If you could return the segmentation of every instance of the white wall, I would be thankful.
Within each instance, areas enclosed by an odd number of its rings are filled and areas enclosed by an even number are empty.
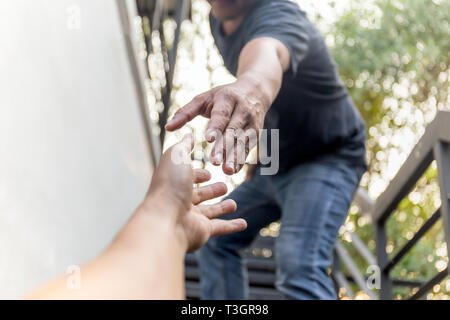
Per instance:
[[[93,257],[103,249],[127,219],[145,194],[152,171],[150,153],[127,52],[116,0],[1,0],[0,5],[0,270],[0,298],[17,298],[44,281],[65,272],[69,265],[78,265]]]

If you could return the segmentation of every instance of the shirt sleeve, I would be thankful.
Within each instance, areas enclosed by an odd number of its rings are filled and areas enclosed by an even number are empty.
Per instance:
[[[298,66],[307,55],[309,44],[309,37],[307,31],[309,22],[304,12],[301,11],[297,4],[289,1],[273,1],[266,5],[262,6],[255,9],[250,18],[251,22],[247,31],[248,36],[245,42],[247,43],[256,38],[266,37],[275,38],[284,44],[289,51],[290,55],[290,69],[294,75],[297,74]]]

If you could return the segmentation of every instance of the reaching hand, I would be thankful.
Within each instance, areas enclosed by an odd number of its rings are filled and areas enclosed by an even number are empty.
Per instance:
[[[196,97],[189,103],[180,109],[166,125],[168,131],[179,129],[192,119],[200,115],[211,119],[206,132],[206,140],[211,143],[215,142],[211,155],[212,164],[219,165],[223,163],[222,170],[227,174],[233,174],[241,169],[250,150],[257,144],[260,131],[263,127],[265,115],[278,94],[282,84],[283,74],[290,67],[290,53],[286,46],[280,41],[271,37],[259,37],[248,42],[241,51],[239,55],[237,78],[235,82],[214,88]],[[237,145],[230,150],[230,145]]]
[[[187,247],[188,252],[199,249],[211,237],[242,231],[247,227],[244,219],[222,220],[216,218],[236,211],[236,203],[232,200],[227,200],[211,205],[200,205],[203,201],[214,199],[227,193],[227,186],[223,183],[216,183],[201,187],[193,188],[193,183],[202,183],[210,180],[211,176],[207,170],[199,169],[193,170],[191,166],[190,153],[193,147],[193,139],[191,135],[186,135],[181,142],[167,150],[162,156],[159,164],[154,173],[148,196],[143,206],[151,205],[156,201],[167,204],[172,210],[167,210],[176,223],[177,236]]]
[[[244,78],[240,80],[230,84],[214,88],[194,98],[190,103],[178,110],[166,126],[167,130],[172,131],[182,127],[189,121],[199,115],[212,119],[211,120],[206,131],[206,138],[208,142],[215,142],[211,155],[212,164],[218,165],[223,164],[222,168],[225,173],[231,175],[241,169],[250,150],[256,145],[260,130],[263,126],[264,118],[270,103],[263,95],[260,89],[255,89],[256,85],[252,78]]]

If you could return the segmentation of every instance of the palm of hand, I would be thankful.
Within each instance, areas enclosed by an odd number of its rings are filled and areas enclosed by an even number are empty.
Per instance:
[[[205,244],[208,239],[213,236],[217,236],[241,231],[246,228],[246,223],[244,219],[223,220],[218,218],[226,214],[236,211],[236,203],[230,199],[211,205],[200,205],[202,202],[223,196],[227,192],[227,188],[225,184],[221,182],[195,188],[193,188],[193,184],[203,183],[210,180],[211,176],[207,170],[201,169],[192,169],[189,156],[193,146],[192,137],[186,136],[183,141],[166,151],[163,155],[157,168],[154,173],[151,186],[149,192],[158,192],[165,199],[161,201],[167,201],[176,206],[178,214],[177,221],[177,226],[180,233],[186,242],[188,251],[193,251],[198,249]]]

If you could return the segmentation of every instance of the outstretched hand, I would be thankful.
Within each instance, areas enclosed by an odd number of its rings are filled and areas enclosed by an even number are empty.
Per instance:
[[[38,289],[26,298],[33,299],[184,299],[184,285],[183,270],[185,253],[200,248],[211,237],[241,231],[247,227],[244,219],[222,220],[216,218],[236,210],[236,203],[232,200],[223,201],[213,205],[200,205],[204,201],[216,198],[226,193],[227,189],[223,183],[217,183],[193,189],[193,184],[208,181],[211,176],[207,170],[192,170],[190,156],[193,146],[193,138],[189,134],[180,142],[165,152],[162,156],[159,164],[155,170],[149,191],[145,199],[105,251],[92,261],[82,267],[76,275],[68,274]],[[83,277],[77,291],[68,285],[76,276]]]
[[[177,130],[196,117],[202,116],[210,119],[205,135],[207,141],[214,144],[210,157],[213,164],[218,165],[222,164],[223,172],[229,175],[237,172],[242,168],[251,149],[257,145],[260,131],[263,127],[265,115],[278,94],[281,87],[283,74],[290,66],[290,53],[286,46],[279,40],[269,37],[259,37],[248,42],[240,52],[236,82],[216,87],[195,97],[192,101],[177,111],[165,127],[168,131]]]
[[[186,123],[199,115],[211,119],[206,132],[206,140],[211,143],[215,142],[210,155],[211,160],[214,165],[222,165],[223,172],[230,175],[239,171],[243,166],[250,151],[256,144],[259,131],[263,126],[264,118],[269,102],[261,96],[258,90],[254,89],[253,79],[244,79],[230,84],[214,88],[196,97],[189,103],[177,111],[173,117],[167,124],[165,128],[169,131],[173,131],[178,129],[185,125]]]
[[[230,199],[211,205],[201,205],[202,202],[220,197],[228,192],[225,184],[221,182],[194,188],[193,184],[201,183],[211,180],[211,175],[206,169],[192,169],[190,156],[193,146],[193,139],[191,135],[186,135],[181,142],[167,150],[162,156],[159,164],[154,173],[148,196],[143,205],[153,207],[156,201],[166,204],[172,208],[167,211],[176,225],[176,234],[178,238],[186,247],[188,251],[194,251],[203,246],[210,237],[228,234],[244,230],[247,225],[244,219],[223,220],[217,218],[236,211],[236,203]],[[167,214],[161,211],[162,215]]]

